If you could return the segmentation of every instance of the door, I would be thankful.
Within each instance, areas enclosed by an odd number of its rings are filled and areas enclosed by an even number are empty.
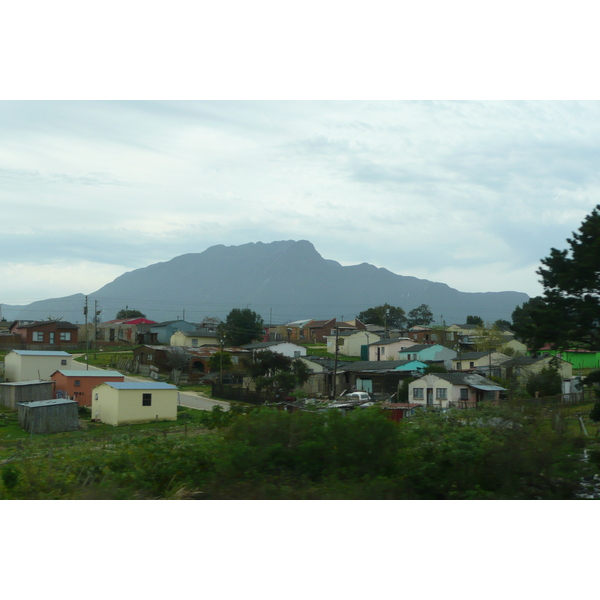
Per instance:
[[[54,344],[55,340],[55,332],[50,332],[49,335],[49,344]]]
[[[427,405],[433,405],[433,388],[427,388],[427,397],[426,401]]]

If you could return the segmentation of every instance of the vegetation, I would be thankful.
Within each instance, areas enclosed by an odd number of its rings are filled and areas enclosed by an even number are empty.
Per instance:
[[[544,410],[517,410],[493,408],[445,413],[423,413],[410,420],[394,424],[376,407],[355,411],[344,417],[336,410],[290,413],[267,409],[220,411],[179,411],[180,422],[161,428],[154,424],[129,428],[93,427],[85,431],[23,439],[11,445],[10,456],[0,464],[0,498],[39,499],[147,499],[170,498],[241,499],[572,499],[582,476],[589,476],[597,466],[580,460],[585,440],[580,436],[574,415],[564,410],[559,428]],[[0,450],[10,441],[0,438]],[[204,427],[193,431],[186,424]]]
[[[308,380],[310,372],[306,364],[299,359],[293,359],[276,352],[266,350],[258,353],[253,362],[248,368],[249,375],[253,378],[256,390],[273,389],[281,390],[283,394],[290,394],[295,388],[300,386]]]
[[[433,321],[433,314],[427,304],[421,304],[420,306],[410,311],[407,316],[407,324],[409,328],[417,325],[424,326],[430,325]]]
[[[224,327],[225,334],[228,344],[235,346],[240,346],[252,342],[261,337],[264,327],[264,323],[262,317],[255,312],[248,308],[243,309],[233,308],[227,316]]]
[[[513,312],[513,329],[530,347],[537,349],[548,343],[559,349],[575,346],[594,349],[600,347],[600,276],[600,204],[586,218],[579,229],[567,241],[569,248],[565,250],[551,249],[550,255],[541,261],[543,266],[536,272],[541,276],[545,294],[531,299]]]
[[[471,324],[480,326],[484,327],[484,322],[482,318],[480,316],[472,315],[468,315],[466,319],[466,324]]]
[[[368,309],[359,313],[357,317],[362,323],[397,328],[404,328],[406,325],[406,312],[400,307],[394,307],[387,303]]]
[[[544,368],[538,373],[531,374],[527,379],[525,384],[525,388],[532,397],[536,396],[536,392],[540,397],[545,397],[560,394],[562,391],[562,378],[559,372],[553,368]]]
[[[119,310],[116,315],[116,319],[123,319],[146,318],[146,314],[145,314],[140,311],[136,309],[129,309],[127,308]]]

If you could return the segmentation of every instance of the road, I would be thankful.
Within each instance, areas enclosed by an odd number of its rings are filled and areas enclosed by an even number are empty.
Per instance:
[[[229,411],[229,403],[225,401],[217,400],[211,398],[204,395],[199,392],[187,391],[186,392],[180,391],[178,394],[178,402],[181,406],[201,410],[211,411],[215,406],[219,406],[225,411]],[[87,370],[103,371],[106,370],[91,365],[87,366],[86,364],[73,360],[70,367],[75,370]],[[128,376],[124,375],[124,380],[133,382],[138,381],[148,382],[148,378]],[[75,358],[83,355],[72,355]]]

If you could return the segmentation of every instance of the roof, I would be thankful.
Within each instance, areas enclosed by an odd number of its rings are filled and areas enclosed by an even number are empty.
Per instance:
[[[140,318],[124,319],[117,319],[105,322],[100,325],[115,324],[131,325],[140,324],[150,324],[154,325],[156,322],[145,318],[139,317]]]
[[[474,352],[464,353],[458,356],[453,359],[454,361],[469,360],[476,360],[487,356],[493,353],[491,352],[486,352],[483,351],[479,352]]]
[[[60,326],[59,328],[64,329],[79,329],[79,326],[69,322],[56,320],[49,321],[38,321],[31,323],[18,326],[19,329],[28,328],[33,328],[41,326],[50,325],[56,324]]]
[[[125,377],[122,373],[115,371],[93,370],[78,370],[74,369],[70,370],[64,370],[60,369],[54,372],[56,373],[60,373],[65,376],[70,377]]]
[[[24,356],[52,356],[71,357],[72,355],[64,351],[44,351],[22,350],[11,350],[15,353]]]
[[[411,346],[399,351],[399,353],[403,353],[407,352],[410,353],[419,352],[426,349],[439,345],[440,344],[419,344],[421,345],[417,345]]]
[[[493,381],[487,378],[477,374],[467,373],[433,373],[433,375],[454,385],[464,385],[480,389],[486,389],[488,388],[496,390],[505,390],[505,388],[500,387]]]
[[[53,385],[53,382],[49,380],[31,380],[29,381],[7,382],[0,383],[0,385],[9,386],[24,386],[33,385],[48,384]]]
[[[410,338],[404,337],[396,337],[398,338],[382,339],[376,342],[370,343],[369,346],[376,346],[387,345],[399,342],[400,341],[411,341]],[[416,343],[415,345],[414,345],[410,347],[411,349],[417,347]],[[428,346],[423,346],[426,347]]]
[[[77,406],[77,402],[73,400],[63,399],[51,399],[47,400],[43,400],[30,402],[23,402],[18,404],[29,407],[34,408],[46,406],[58,405],[67,404],[71,404]]]
[[[417,408],[422,406],[421,404],[407,403],[382,403],[381,408],[385,409],[400,410],[400,409],[404,410]]]
[[[176,333],[180,333],[187,337],[209,337],[218,338],[219,336],[218,332],[206,329],[199,329],[201,330],[187,331],[182,331],[180,330]]]
[[[160,327],[164,327],[175,323],[184,323],[192,325],[192,323],[190,323],[182,319],[176,319],[178,320],[173,320],[152,324],[152,328]]]
[[[248,349],[254,349],[265,348],[282,344],[290,344],[298,347],[302,347],[298,345],[284,340],[279,341],[275,341],[265,342],[246,344],[242,347]]]
[[[153,389],[168,390],[177,390],[178,388],[173,385],[160,382],[125,381],[123,382],[105,382],[104,384],[120,390],[149,390]]]
[[[414,361],[401,360],[399,361],[356,361],[347,363],[341,367],[338,366],[338,370],[349,371],[353,371],[357,370],[364,371],[391,371],[396,369],[397,367],[402,366]]]

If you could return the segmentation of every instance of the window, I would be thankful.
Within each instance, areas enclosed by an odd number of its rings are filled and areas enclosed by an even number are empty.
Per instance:
[[[469,396],[469,393],[467,388],[461,388],[460,391],[460,400],[468,400]]]
[[[461,370],[462,366],[462,364],[459,360],[458,362],[457,360],[456,367],[457,370]]]
[[[192,338],[192,347],[198,347],[198,339],[196,338]]]
[[[67,365],[67,361],[66,359],[62,359],[61,361],[61,365]]]
[[[34,342],[43,342],[44,340],[44,336],[43,332],[38,331],[34,331],[33,334],[33,338],[32,338]]]
[[[75,380],[74,382],[74,386],[80,386],[81,384],[81,380]]]
[[[470,368],[474,368],[474,366],[475,366],[473,361],[472,361],[468,364],[470,364]]]
[[[54,344],[55,340],[55,334],[54,332],[50,332],[49,335],[49,342],[50,344]]]
[[[436,388],[436,399],[441,400],[443,400],[447,399],[447,389],[445,388]]]
[[[145,406],[151,406],[151,402],[152,394],[150,393],[144,393],[142,396],[142,405]]]
[[[381,355],[385,355],[385,347],[381,347]]]
[[[294,358],[299,358],[301,355],[300,351],[294,351]]]
[[[413,398],[418,399],[423,399],[424,397],[424,388],[415,388],[417,387],[413,388]]]
[[[71,339],[71,333],[69,332],[60,332],[60,340],[63,341],[70,341]]]
[[[146,360],[149,362],[151,362],[153,359],[153,354],[149,354],[151,353],[147,354]]]

